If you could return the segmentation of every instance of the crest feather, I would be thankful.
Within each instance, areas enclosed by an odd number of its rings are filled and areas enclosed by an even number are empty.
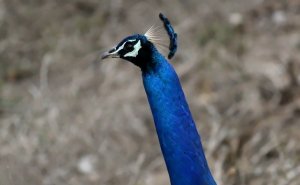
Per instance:
[[[162,14],[160,12],[159,16],[162,22],[164,23],[163,26],[156,26],[155,24],[150,27],[146,32],[144,35],[146,36],[148,40],[154,44],[161,52],[169,56],[168,57],[170,60],[174,55],[177,49],[177,34],[175,33],[173,28],[171,24],[167,18]],[[169,44],[169,45],[167,44],[168,42]]]

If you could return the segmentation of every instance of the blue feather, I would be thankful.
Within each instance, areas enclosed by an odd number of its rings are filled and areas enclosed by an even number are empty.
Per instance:
[[[153,49],[152,58],[155,67],[147,70],[144,70],[142,74],[144,86],[152,112],[162,152],[165,159],[166,165],[169,172],[170,180],[172,185],[214,185],[216,184],[211,174],[204,154],[200,138],[190,111],[178,77],[172,66],[167,61],[156,49]]]

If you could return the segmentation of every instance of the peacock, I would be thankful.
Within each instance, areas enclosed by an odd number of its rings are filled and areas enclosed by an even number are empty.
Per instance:
[[[111,58],[120,58],[128,61],[139,67],[141,70],[144,88],[149,102],[155,125],[161,149],[170,178],[171,185],[217,185],[211,173],[202,147],[200,135],[199,135],[183,91],[177,74],[172,66],[159,50],[157,46],[161,43],[159,38],[155,32],[155,28],[151,27],[145,34],[135,34],[125,38],[115,47],[102,54],[102,59]],[[163,23],[163,26],[166,31],[168,38],[170,42],[168,48],[168,60],[173,57],[177,49],[177,36],[169,20],[160,12],[159,17]]]

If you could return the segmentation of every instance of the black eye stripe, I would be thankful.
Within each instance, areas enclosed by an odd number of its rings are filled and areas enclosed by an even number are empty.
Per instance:
[[[133,41],[127,41],[125,44],[123,49],[128,52],[135,50],[134,49],[135,44],[139,41],[137,40]]]
[[[134,47],[133,43],[129,42],[128,41],[125,45],[126,48],[130,48]]]
[[[134,45],[139,41],[136,40],[134,41],[127,41],[125,45],[125,47],[131,46],[129,47],[134,47]]]
[[[123,53],[126,52],[126,53],[130,52],[134,50],[134,46],[136,45],[139,40],[138,39],[136,40],[128,40],[118,45],[115,50]],[[122,49],[119,48],[122,47]]]

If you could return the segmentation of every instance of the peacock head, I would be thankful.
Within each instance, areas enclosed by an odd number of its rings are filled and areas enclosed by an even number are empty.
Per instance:
[[[121,58],[125,60],[129,61],[137,65],[139,65],[138,61],[143,61],[148,58],[151,53],[151,49],[153,49],[153,44],[148,40],[146,36],[138,34],[137,34],[126,37],[125,39],[124,39],[115,47],[106,52],[102,55],[102,59],[111,58]]]
[[[163,44],[156,33],[158,29],[152,26],[144,35],[138,34],[133,35],[129,36],[124,39],[115,47],[106,52],[102,55],[102,59],[111,58],[121,58],[131,62],[136,65],[141,67],[148,61],[146,60],[151,60],[153,52],[157,51],[155,45],[162,46]],[[173,57],[177,49],[177,35],[174,31],[168,19],[161,13],[159,16],[164,23],[164,27],[166,31],[170,41],[169,47],[169,53],[168,57],[169,59]]]

